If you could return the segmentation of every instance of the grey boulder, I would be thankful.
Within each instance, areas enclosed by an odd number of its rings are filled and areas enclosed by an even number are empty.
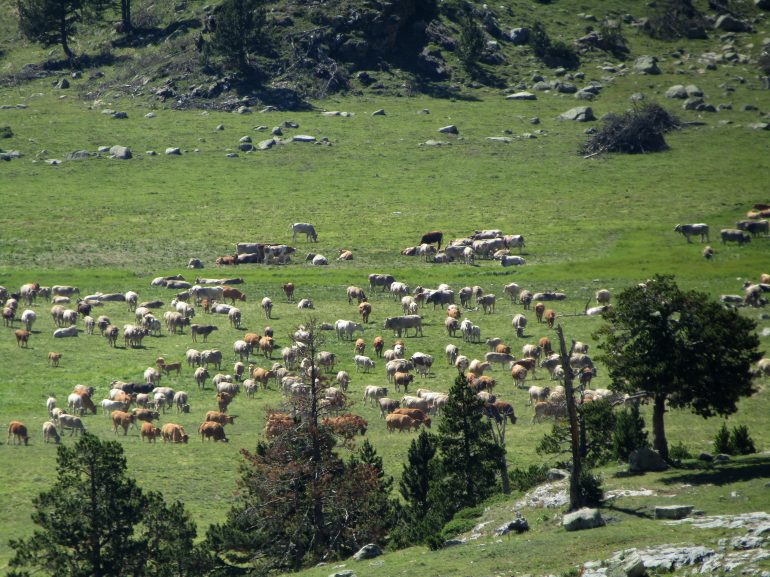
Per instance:
[[[635,552],[627,556],[612,560],[607,573],[608,577],[642,577],[647,574],[642,557]]]
[[[520,91],[522,92],[517,92],[506,96],[506,100],[538,100],[536,95],[526,91]]]
[[[654,75],[662,73],[657,64],[658,61],[656,57],[645,55],[639,57],[635,62],[633,68],[637,73]]]
[[[689,516],[692,512],[694,507],[691,505],[672,505],[668,506],[655,506],[655,518],[658,519],[675,519],[673,520],[683,519]]]
[[[92,155],[88,151],[84,150],[79,150],[81,151],[76,151],[68,154],[67,157],[68,160],[80,160],[89,158]]]
[[[594,528],[604,526],[605,523],[598,509],[590,508],[583,508],[573,512],[565,514],[562,521],[562,526],[568,531],[574,531]]]
[[[716,29],[728,32],[747,32],[751,31],[751,25],[746,21],[736,18],[729,14],[724,14],[718,17],[714,25]]]
[[[521,28],[514,28],[510,31],[509,35],[510,39],[513,44],[518,46],[527,44],[529,40],[530,32],[528,28],[519,27]]]
[[[169,147],[165,149],[165,154],[168,155],[181,155],[182,153],[179,147]]]
[[[667,469],[668,465],[664,459],[655,451],[649,448],[645,447],[636,450],[631,453],[629,457],[629,470],[632,472],[663,471]]]
[[[559,118],[563,120],[570,120],[580,122],[594,121],[596,118],[591,107],[582,106],[573,108],[561,114]]]
[[[455,134],[455,135],[459,134],[459,132],[458,128],[454,125],[450,125],[439,128],[438,131],[440,133],[451,134]]]
[[[686,89],[683,85],[679,84],[678,85],[674,85],[667,89],[665,93],[665,98],[676,99],[685,99],[689,96]]]
[[[116,145],[117,146],[112,146],[109,150],[111,157],[117,159],[132,159],[132,154],[131,149],[128,147]]]
[[[378,545],[370,543],[364,546],[355,553],[353,558],[360,561],[374,558],[379,556],[383,554],[382,549]]]

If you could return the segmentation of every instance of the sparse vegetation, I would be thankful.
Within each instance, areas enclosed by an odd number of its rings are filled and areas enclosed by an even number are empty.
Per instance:
[[[581,154],[592,155],[615,152],[630,154],[638,154],[663,151],[669,149],[663,134],[680,127],[680,120],[658,104],[645,104],[621,114],[610,113],[604,118],[602,127],[594,134],[590,136],[585,144],[580,147]]]

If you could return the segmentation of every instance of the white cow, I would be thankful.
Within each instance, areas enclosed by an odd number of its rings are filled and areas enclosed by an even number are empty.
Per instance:
[[[296,237],[299,232],[299,234],[304,233],[306,236],[306,240],[316,242],[318,241],[317,234],[313,225],[309,223],[294,223],[289,227],[292,231],[292,242],[296,242]]]

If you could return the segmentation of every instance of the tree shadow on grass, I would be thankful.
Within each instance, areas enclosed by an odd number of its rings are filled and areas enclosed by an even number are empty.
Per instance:
[[[684,465],[691,470],[679,474],[666,477],[660,480],[667,485],[685,483],[695,485],[711,484],[716,485],[725,485],[760,478],[770,478],[770,457],[766,456],[743,457],[739,460],[717,465],[710,465],[706,468],[696,464]]]
[[[194,18],[190,18],[172,23],[165,27],[134,28],[131,34],[122,36],[112,42],[112,46],[116,48],[139,47],[143,47],[160,41],[177,32],[185,33],[192,29],[203,28],[200,19]]]
[[[619,507],[611,503],[604,505],[604,509],[608,511],[614,511],[628,515],[637,517],[641,519],[654,519],[654,515],[650,512],[646,506],[640,506],[633,508],[623,507]]]

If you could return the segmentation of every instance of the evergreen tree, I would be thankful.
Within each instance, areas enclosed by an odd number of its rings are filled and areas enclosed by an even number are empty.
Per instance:
[[[75,34],[79,22],[89,15],[94,18],[99,16],[103,7],[102,0],[17,0],[17,8],[19,20],[19,28],[22,34],[30,40],[41,43],[45,46],[60,44],[65,54],[69,60],[73,60],[75,56],[69,45],[69,38]]]
[[[485,39],[483,30],[479,25],[472,17],[471,13],[465,13],[459,22],[461,27],[459,41],[457,47],[457,54],[466,71],[472,75],[477,72],[479,58],[481,57],[484,47]]]
[[[468,385],[467,379],[463,374],[459,374],[449,392],[449,399],[442,413],[442,418],[439,422],[435,443],[437,449],[442,480],[442,502],[447,505],[451,516],[459,509],[476,505],[498,490],[495,480],[505,450],[494,442],[490,421],[484,418],[484,403]]]
[[[57,480],[51,489],[43,492],[33,500],[34,509],[32,519],[39,527],[30,538],[11,540],[10,545],[16,554],[10,562],[11,576],[18,577],[30,575],[30,571],[58,577],[182,576],[196,574],[204,566],[203,556],[192,555],[195,528],[179,503],[168,508],[158,493],[144,494],[133,479],[126,476],[127,467],[121,444],[113,441],[102,441],[87,432],[73,447],[59,446],[57,450]],[[195,567],[194,559],[202,564]]]
[[[216,26],[211,39],[212,50],[223,57],[227,66],[242,72],[246,72],[251,64],[250,55],[259,52],[266,42],[264,36],[264,32],[266,20],[265,9],[261,0],[224,0],[217,9],[216,16]]]
[[[629,409],[625,409],[617,414],[615,426],[612,435],[613,453],[616,458],[623,461],[627,461],[631,452],[637,449],[648,446],[648,442],[644,419],[641,415],[638,405],[632,405]]]
[[[594,336],[602,341],[599,347],[604,353],[601,358],[608,368],[613,388],[629,392],[645,391],[653,398],[653,447],[664,458],[668,458],[668,444],[665,436],[664,417],[667,404],[674,408],[690,407],[695,413],[705,418],[717,415],[728,415],[736,412],[738,399],[753,394],[750,366],[762,356],[757,350],[759,343],[754,322],[712,300],[704,293],[680,290],[671,277],[657,276],[648,282],[633,286],[620,293],[613,307],[604,314],[605,324]]]

